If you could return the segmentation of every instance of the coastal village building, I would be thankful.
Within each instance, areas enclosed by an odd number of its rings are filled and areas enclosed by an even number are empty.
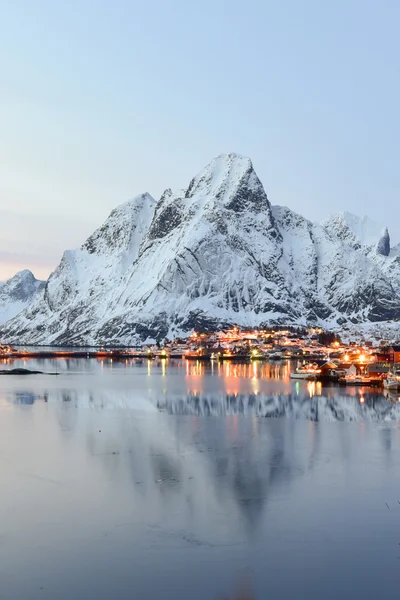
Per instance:
[[[394,363],[400,363],[400,345],[392,345],[389,349],[389,362]]]
[[[389,350],[378,349],[375,353],[375,361],[379,363],[386,363],[390,362],[390,357]]]

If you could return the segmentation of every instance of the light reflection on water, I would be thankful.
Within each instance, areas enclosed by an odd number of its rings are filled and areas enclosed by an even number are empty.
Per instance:
[[[217,364],[138,361],[61,361],[56,361],[60,376],[3,377],[0,381],[0,596],[9,599],[131,598],[202,600],[230,594],[242,568],[250,569],[256,598],[291,599],[300,596],[313,599],[347,597],[356,589],[359,597],[397,598],[400,501],[397,476],[400,465],[400,429],[395,419],[397,405],[375,390],[327,387],[313,382],[290,382],[288,364]],[[53,373],[55,361],[45,360],[28,366]],[[357,423],[329,423],[325,420],[351,420]],[[302,419],[264,417],[283,415]]]
[[[292,366],[289,361],[269,363],[254,362],[246,364],[195,361],[159,360],[103,360],[59,359],[55,360],[43,359],[35,361],[2,361],[10,368],[23,365],[50,373],[58,373],[57,377],[42,375],[26,377],[2,377],[0,383],[4,399],[19,404],[31,404],[39,399],[49,402],[67,401],[81,407],[87,406],[100,407],[122,406],[152,410],[160,409],[175,414],[217,415],[238,413],[269,417],[287,416],[315,420],[396,420],[400,418],[399,396],[391,394],[372,388],[329,386],[314,381],[304,382],[290,380],[289,375]]]

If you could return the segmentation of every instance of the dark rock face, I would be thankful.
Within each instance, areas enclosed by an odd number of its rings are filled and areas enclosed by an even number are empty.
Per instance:
[[[167,315],[162,314],[148,323],[122,321],[119,319],[113,319],[105,323],[99,331],[98,335],[99,339],[116,340],[122,339],[120,337],[132,336],[142,340],[152,339],[161,342],[166,338],[169,328]]]
[[[162,209],[153,221],[148,236],[149,240],[152,240],[164,237],[179,226],[182,222],[183,217],[182,213],[182,209],[177,202],[176,204],[171,204]]]
[[[377,245],[376,252],[384,256],[389,256],[391,248],[390,247],[390,238],[389,233],[387,228],[386,227],[384,233],[382,237],[379,241]]]
[[[261,183],[258,179],[253,170],[252,164],[250,165],[247,172],[242,179],[230,201],[226,204],[226,208],[239,213],[245,211],[250,210],[255,213],[259,213],[265,211],[270,211],[270,205],[266,194]],[[221,194],[216,196],[219,201]]]

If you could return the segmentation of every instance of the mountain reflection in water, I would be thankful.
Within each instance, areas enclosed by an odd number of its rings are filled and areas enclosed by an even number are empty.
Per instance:
[[[369,392],[367,396],[345,395],[337,390],[330,396],[328,391],[321,395],[280,394],[269,395],[257,394],[237,394],[203,395],[196,393],[190,393],[183,397],[166,396],[158,401],[157,405],[160,410],[165,410],[171,414],[217,416],[236,414],[251,416],[275,418],[281,417],[302,418],[314,421],[324,420],[333,421],[358,421],[362,420],[381,421],[400,420],[400,405],[383,395]]]

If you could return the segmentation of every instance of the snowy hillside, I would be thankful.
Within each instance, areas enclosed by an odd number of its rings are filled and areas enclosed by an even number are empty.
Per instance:
[[[24,270],[19,272],[14,276],[4,283],[0,283],[0,323],[3,323],[12,318],[25,309],[32,301],[37,292],[44,286],[44,282],[36,280],[31,271]]]
[[[106,222],[77,250],[65,252],[61,262],[31,306],[3,327],[0,333],[2,341],[31,343],[130,344],[182,334],[195,329],[205,329],[234,324],[253,326],[274,323],[309,323],[333,326],[345,323],[377,323],[400,317],[400,255],[390,251],[390,238],[386,229],[376,226],[367,219],[344,213],[331,217],[318,226],[287,208],[271,205],[249,159],[233,154],[218,156],[192,180],[186,190],[176,193],[167,188],[158,202],[146,193],[114,210]]]
[[[356,249],[364,248],[367,250],[374,250],[383,255],[388,256],[390,252],[390,239],[388,229],[378,225],[366,216],[359,217],[346,211],[330,217],[321,224],[325,229]]]

